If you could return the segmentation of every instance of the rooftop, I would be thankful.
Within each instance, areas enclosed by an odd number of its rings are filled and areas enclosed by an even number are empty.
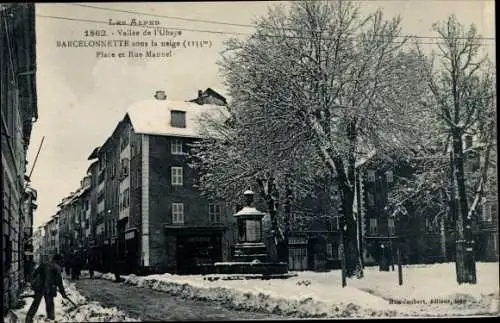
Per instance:
[[[218,106],[209,104],[200,105],[195,103],[180,101],[156,100],[152,99],[137,102],[130,107],[127,112],[135,132],[144,134],[155,135],[169,136],[190,137],[197,138],[202,136],[202,130],[200,126],[199,120],[205,116],[210,115],[214,117],[220,116],[223,117],[226,115],[226,108],[222,106]],[[171,111],[182,111],[186,113],[186,128],[171,127]]]

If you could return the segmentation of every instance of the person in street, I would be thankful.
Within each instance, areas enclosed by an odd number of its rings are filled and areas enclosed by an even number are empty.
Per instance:
[[[33,273],[32,282],[32,287],[35,293],[33,301],[26,316],[26,323],[32,323],[41,301],[44,298],[46,309],[47,318],[51,320],[55,319],[54,299],[57,295],[58,288],[63,297],[67,298],[62,279],[62,270],[60,264],[62,259],[61,256],[56,254],[50,263],[48,260],[48,255],[43,255],[41,263]]]
[[[78,252],[74,251],[71,258],[71,279],[74,280],[78,280],[79,278],[79,273],[80,261]]]
[[[115,278],[115,282],[122,282],[123,280],[121,277],[122,266],[124,265],[123,261],[120,259],[116,259],[114,263],[112,268]]]
[[[29,258],[24,260],[24,278],[26,282],[28,282],[32,276],[34,265],[33,261]]]
[[[71,274],[71,266],[70,261],[67,255],[66,254],[64,263],[66,275],[69,277]]]
[[[94,275],[94,264],[93,255],[91,254],[90,253],[87,259],[87,262],[89,273],[90,278],[93,279]]]
[[[81,252],[77,252],[75,268],[75,277],[77,281],[80,278],[81,272],[83,265],[83,261],[82,254]]]

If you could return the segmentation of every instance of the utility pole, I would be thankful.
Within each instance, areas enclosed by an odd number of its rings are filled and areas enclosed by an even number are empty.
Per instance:
[[[408,213],[403,206],[398,206],[396,210],[394,211],[393,215],[395,227],[396,235],[395,239],[396,243],[396,258],[398,270],[398,283],[400,286],[403,285],[403,280],[402,261],[401,257],[402,235],[403,232],[401,224],[402,216],[405,216],[405,219],[408,220]]]
[[[397,252],[397,257],[398,275],[398,282],[400,286],[403,285],[403,278],[402,269],[401,258],[401,254],[400,245],[401,247],[400,237],[398,237]]]
[[[341,232],[340,237],[340,248],[341,268],[341,272],[342,288],[346,287],[346,262],[345,255],[344,236],[343,232],[344,230],[344,226],[343,222],[345,221],[339,221],[341,222],[341,226],[340,231]],[[344,216],[340,217],[343,218],[343,217]]]
[[[345,222],[345,217],[343,211],[343,206],[345,202],[344,198],[345,197],[341,196],[339,206],[339,214],[341,215],[339,219],[340,242],[340,247],[341,271],[342,288],[346,287],[346,261],[345,250],[344,235],[344,231],[346,227]]]

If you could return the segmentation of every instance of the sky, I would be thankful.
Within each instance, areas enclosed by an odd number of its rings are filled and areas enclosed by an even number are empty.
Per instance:
[[[88,157],[94,148],[102,144],[112,133],[117,124],[124,116],[128,107],[135,102],[153,98],[155,90],[165,90],[169,99],[182,101],[196,97],[198,89],[212,88],[223,95],[227,94],[217,63],[224,46],[224,41],[231,37],[245,37],[253,31],[252,24],[255,18],[266,14],[269,6],[280,5],[278,1],[257,1],[253,2],[188,2],[150,3],[146,2],[106,3],[87,3],[82,6],[75,3],[36,3],[37,71],[37,89],[39,118],[35,124],[28,153],[28,173],[33,167],[32,185],[38,192],[38,206],[34,221],[35,227],[42,225],[57,212],[57,204],[71,192],[77,189],[90,164]],[[100,30],[116,34],[106,39],[120,39],[141,40],[141,37],[118,37],[117,29],[131,29],[124,26],[112,26],[101,22],[129,20],[133,19],[158,20],[162,27],[184,29],[181,36],[174,38],[180,41],[209,41],[213,46],[209,48],[180,48],[173,50],[173,57],[153,58],[96,58],[96,48],[63,48],[55,46],[57,41],[80,40],[98,37],[85,37],[85,31]],[[406,0],[376,1],[358,1],[364,14],[382,7],[386,16],[390,17],[400,14],[402,18],[403,34],[423,36],[435,36],[432,30],[432,23],[444,20],[451,14],[455,14],[462,24],[475,24],[480,34],[485,37],[495,37],[494,24],[494,2],[490,0],[453,1],[427,0],[414,1]],[[490,56],[494,57],[494,42],[489,41],[487,49]],[[38,159],[34,162],[42,137],[45,137]],[[183,18],[184,20],[153,16],[147,14]],[[221,22],[225,24],[208,24],[207,20]],[[152,29],[136,27],[132,29],[143,31]],[[101,7],[109,10],[96,9],[83,6]],[[140,47],[136,52],[144,52]]]

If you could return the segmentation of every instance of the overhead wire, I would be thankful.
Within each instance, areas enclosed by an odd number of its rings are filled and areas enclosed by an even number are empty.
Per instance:
[[[225,35],[233,35],[254,36],[254,33],[247,33],[232,31],[220,31],[205,29],[197,29],[174,27],[153,26],[149,25],[132,25],[134,26],[127,25],[126,27],[157,29],[180,31],[196,32],[216,34]],[[37,17],[53,19],[64,20],[79,22],[98,24],[102,24],[109,25],[109,21],[96,20],[90,19],[69,17],[48,15],[36,14]],[[433,42],[399,41],[388,41],[380,40],[366,39],[365,42],[378,42],[376,41],[385,42],[399,44],[416,44],[420,45],[422,44],[433,45],[442,44],[442,42]],[[310,37],[301,36],[283,35],[265,35],[264,33],[263,37],[277,38],[300,39],[313,39]],[[479,45],[496,45],[492,44],[476,43]],[[333,39],[323,38],[323,40],[335,40]],[[413,37],[408,36],[409,39]]]
[[[94,9],[101,10],[117,12],[139,15],[151,17],[185,21],[206,23],[211,24],[215,24],[239,27],[251,28],[255,28],[257,25],[246,24],[232,23],[214,20],[209,20],[193,18],[186,18],[174,16],[170,16],[151,13],[140,12],[131,10],[120,9],[83,4],[67,3],[70,5]],[[407,38],[430,39],[442,39],[438,36],[429,36],[407,35],[398,35],[392,37],[399,38]],[[475,39],[482,40],[496,40],[496,37],[478,37]],[[465,40],[469,38],[465,37],[455,37],[452,39],[461,39]],[[298,31],[298,29],[290,28],[284,28],[285,30]],[[375,35],[378,37],[381,37],[385,35]]]

